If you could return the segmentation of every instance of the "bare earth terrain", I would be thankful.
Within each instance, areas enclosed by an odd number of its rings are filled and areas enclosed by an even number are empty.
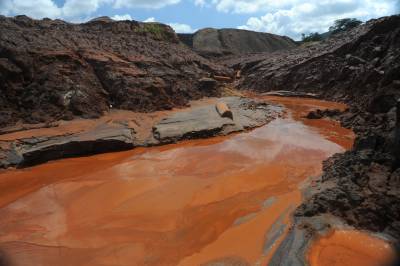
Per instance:
[[[239,31],[205,29],[192,36],[178,36],[168,25],[114,20],[104,17],[80,24],[48,19],[34,20],[25,16],[9,17],[0,16],[0,169],[0,257],[0,265],[133,265],[221,265],[367,265],[380,265],[393,256],[392,246],[400,236],[400,67],[400,15],[373,20],[320,42],[300,46],[287,37]]]

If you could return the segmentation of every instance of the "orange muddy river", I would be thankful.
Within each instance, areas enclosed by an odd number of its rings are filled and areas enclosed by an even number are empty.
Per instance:
[[[386,241],[381,239],[361,232],[345,230],[335,230],[326,236],[319,239],[312,246],[308,255],[309,263],[313,266],[374,266],[391,265],[390,262],[396,257],[392,248]]]
[[[338,123],[328,120],[309,120],[302,118],[309,110],[317,108],[345,108],[340,104],[306,99],[265,97],[269,100],[279,102],[286,106],[288,113],[286,118],[277,119],[267,125],[249,132],[203,140],[195,140],[160,147],[140,148],[132,151],[61,160],[26,169],[0,172],[0,254],[12,265],[60,265],[206,265],[210,262],[234,262],[252,265],[265,265],[282,236],[272,248],[264,249],[265,237],[276,222],[289,224],[292,211],[301,203],[301,187],[307,179],[321,175],[322,161],[335,153],[342,152],[352,146],[354,136],[351,131],[340,127]]]

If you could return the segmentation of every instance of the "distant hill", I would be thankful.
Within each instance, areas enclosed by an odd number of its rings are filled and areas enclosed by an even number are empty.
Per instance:
[[[296,42],[289,37],[276,35],[268,33],[264,33],[245,30],[233,29],[219,29],[208,28],[197,31],[193,34],[178,34],[180,40],[195,51],[204,56],[219,56],[237,54],[257,53],[264,52],[273,52],[279,50],[288,50],[297,46]]]

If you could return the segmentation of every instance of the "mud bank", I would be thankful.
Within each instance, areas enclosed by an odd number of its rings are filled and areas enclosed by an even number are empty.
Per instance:
[[[13,166],[20,167],[30,166],[57,159],[133,149],[134,147],[152,146],[176,142],[182,140],[226,135],[235,132],[239,132],[264,125],[283,114],[282,109],[279,105],[242,97],[224,97],[220,98],[210,98],[192,102],[192,107],[148,114],[117,110],[99,119],[91,120],[60,121],[49,128],[39,128],[8,133],[0,136],[0,168]],[[218,101],[228,105],[232,114],[229,118],[223,117],[217,112],[216,105]]]
[[[286,118],[279,118],[255,130],[226,137],[187,141],[182,143],[86,157],[60,160],[21,170],[11,170],[0,173],[0,217],[0,248],[3,259],[13,265],[39,264],[44,265],[96,265],[101,264],[124,265],[200,265],[230,264],[250,265],[267,263],[289,229],[293,212],[302,200],[301,188],[312,179],[322,174],[321,162],[335,153],[342,152],[351,147],[353,140],[352,131],[341,128],[337,122],[329,120],[313,121],[304,118],[305,114],[317,108],[341,108],[338,104],[309,100],[269,98],[269,100],[283,103],[289,111]]]
[[[344,127],[351,128],[357,135],[353,149],[341,155],[336,155],[324,163],[324,173],[317,189],[310,199],[306,201],[296,213],[298,217],[311,217],[323,214],[332,214],[343,219],[349,224],[360,229],[389,234],[398,239],[400,238],[400,118],[400,105],[396,102],[400,97],[400,45],[400,16],[396,15],[370,21],[351,30],[333,36],[325,41],[302,47],[293,50],[270,54],[261,54],[227,59],[226,64],[240,71],[242,79],[237,82],[239,88],[250,89],[263,93],[273,90],[288,90],[295,94],[301,92],[314,93],[327,100],[347,102],[350,110],[335,116]],[[317,117],[328,114],[317,113]]]

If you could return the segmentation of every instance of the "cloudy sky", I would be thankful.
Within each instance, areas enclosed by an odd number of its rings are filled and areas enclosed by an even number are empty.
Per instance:
[[[98,16],[109,16],[115,19],[132,19],[142,21],[159,21],[170,25],[178,32],[192,32],[203,27],[228,28],[237,28],[269,32],[288,36],[298,39],[302,33],[317,32],[325,32],[335,19],[347,17],[354,17],[364,21],[373,18],[400,13],[400,0],[0,0],[0,14],[10,16],[24,14],[34,18],[59,18],[73,22],[82,22]]]

